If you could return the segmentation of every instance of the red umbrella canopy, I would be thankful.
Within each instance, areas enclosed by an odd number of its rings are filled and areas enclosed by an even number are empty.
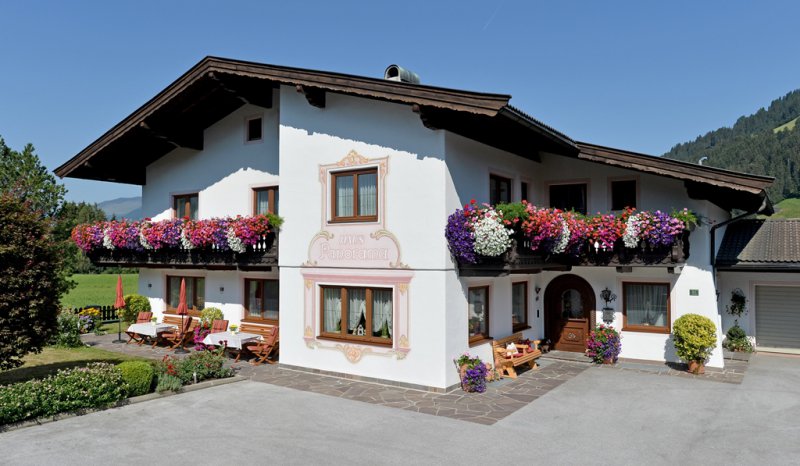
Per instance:
[[[123,295],[123,287],[122,282],[121,275],[118,275],[118,279],[116,289],[116,299],[114,305],[115,309],[119,309],[125,306],[125,303]]]
[[[176,310],[177,314],[188,314],[188,309],[186,301],[186,288],[185,279],[182,278],[181,282],[179,298],[179,302],[178,306]]]

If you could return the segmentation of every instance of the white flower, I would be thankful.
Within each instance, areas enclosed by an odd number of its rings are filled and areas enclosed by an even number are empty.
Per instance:
[[[180,239],[182,248],[185,249],[189,250],[194,248],[193,244],[186,235],[185,231],[183,229],[181,232],[181,237]]]
[[[488,210],[483,217],[474,224],[474,233],[475,242],[474,249],[477,254],[488,256],[497,256],[504,253],[510,247],[512,230],[505,228],[497,213],[493,210]]]
[[[139,241],[142,246],[146,249],[148,250],[152,250],[153,246],[149,244],[149,243],[142,232],[140,230],[139,235]]]
[[[239,253],[243,253],[246,251],[246,247],[240,238],[236,236],[233,227],[229,227],[226,232],[228,245],[232,251]]]
[[[625,247],[630,248],[637,248],[639,241],[639,237],[641,230],[641,222],[639,214],[631,215],[627,220],[625,232],[623,235],[623,240]]]
[[[104,229],[103,236],[103,246],[107,249],[111,250],[115,249],[115,247],[111,240],[111,238],[109,237],[107,229]]]
[[[554,247],[552,252],[555,254],[559,254],[564,252],[569,242],[570,236],[570,231],[567,223],[562,220],[562,229],[560,237],[558,243]]]

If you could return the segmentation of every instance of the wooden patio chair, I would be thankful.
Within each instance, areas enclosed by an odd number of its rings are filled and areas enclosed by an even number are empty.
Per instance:
[[[228,320],[217,319],[212,321],[211,328],[209,333],[219,333],[227,331],[228,327]]]
[[[265,362],[272,364],[276,364],[277,361],[268,359],[277,350],[278,344],[279,326],[271,326],[262,333],[262,340],[243,344],[243,348],[255,356],[255,359],[250,362],[254,365],[259,365]]]
[[[191,329],[193,320],[191,316],[185,316],[183,320],[183,326],[171,331],[163,332],[157,337],[153,347],[160,341],[166,341],[172,346],[168,349],[176,350],[179,346],[183,348],[188,337],[192,334]]]
[[[139,312],[137,316],[136,323],[147,323],[151,320],[153,313],[151,312]],[[131,332],[126,331],[125,333],[129,336],[129,340],[125,343],[127,344],[134,341],[141,345],[144,340],[144,336]]]

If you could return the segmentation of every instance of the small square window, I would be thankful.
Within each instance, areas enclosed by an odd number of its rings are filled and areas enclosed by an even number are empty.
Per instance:
[[[624,210],[626,207],[637,208],[637,201],[636,197],[637,185],[636,180],[611,181],[611,210]]]
[[[198,220],[198,194],[187,194],[185,195],[177,195],[172,198],[174,202],[173,207],[175,214],[175,218],[187,218],[191,220]]]
[[[254,189],[254,214],[257,215],[265,214],[269,213],[278,214],[279,197],[278,192],[278,187],[269,187],[267,188],[258,188]]]
[[[511,187],[512,183],[510,179],[496,175],[490,175],[490,203],[493,205],[500,203],[511,203]]]
[[[247,142],[258,141],[262,140],[262,132],[263,134],[262,125],[262,118],[258,117],[258,118],[247,119]]]
[[[334,173],[331,175],[332,181],[332,206],[333,222],[365,222],[378,220],[378,172],[376,168]]]
[[[585,215],[587,212],[587,186],[584,182],[579,184],[563,184],[551,185],[549,188],[550,207],[557,208],[565,211],[569,211],[573,210]]]

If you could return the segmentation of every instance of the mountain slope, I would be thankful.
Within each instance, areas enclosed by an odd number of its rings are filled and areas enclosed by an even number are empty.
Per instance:
[[[113,218],[120,219],[124,218],[136,220],[141,218],[141,213],[142,201],[141,197],[133,197],[129,198],[119,198],[98,203],[97,206],[104,211],[109,219]]]
[[[732,127],[724,127],[707,133],[690,142],[678,144],[663,156],[670,158],[695,163],[704,157],[708,157],[703,164],[722,168],[772,176],[777,179],[769,190],[770,197],[776,202],[788,197],[800,197],[800,126],[796,125],[800,112],[800,88],[774,101],[766,109],[762,108],[752,115],[740,117]]]

